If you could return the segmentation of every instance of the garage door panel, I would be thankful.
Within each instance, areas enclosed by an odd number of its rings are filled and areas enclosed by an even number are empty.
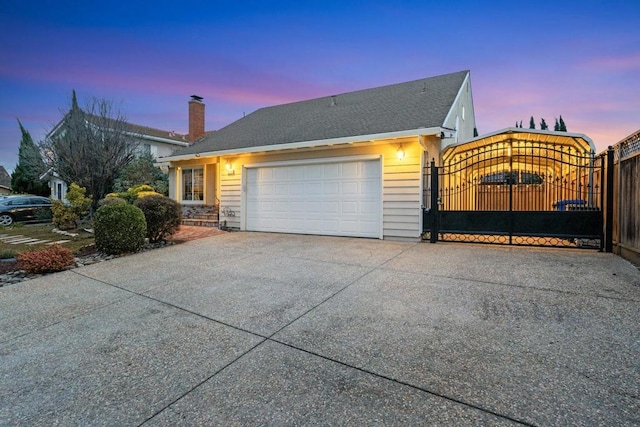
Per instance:
[[[252,231],[265,231],[371,237],[379,237],[381,225],[381,169],[379,160],[320,164],[251,168],[247,169],[247,195],[246,229]]]

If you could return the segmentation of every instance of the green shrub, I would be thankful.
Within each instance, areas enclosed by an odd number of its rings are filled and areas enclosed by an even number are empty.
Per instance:
[[[147,184],[143,184],[133,187],[132,187],[123,192],[114,193],[110,193],[105,196],[105,201],[110,199],[117,198],[122,199],[131,204],[136,200],[140,198],[152,195],[162,195],[155,191],[154,188]]]
[[[76,214],[72,211],[70,207],[65,206],[62,201],[58,200],[53,200],[51,205],[52,217],[52,222],[54,226],[62,230],[68,230],[72,229],[76,227],[76,222],[78,218]]]
[[[19,268],[31,274],[37,274],[61,271],[75,263],[73,253],[68,249],[56,244],[45,249],[28,252],[24,252],[18,255],[17,258]]]
[[[91,204],[91,199],[86,196],[86,189],[72,182],[66,195],[69,205],[65,205],[59,200],[53,200],[52,205],[52,212],[53,216],[52,221],[55,226],[63,230],[77,228],[77,224],[78,220],[88,215]]]
[[[136,198],[137,196],[136,200],[146,197],[151,196],[161,196],[163,195],[154,191],[141,191],[137,193]]]
[[[180,225],[182,213],[180,204],[168,197],[160,195],[148,195],[137,199],[133,204],[141,209],[145,216],[147,227],[147,236],[150,242],[156,242],[164,239],[175,232]]]
[[[0,259],[7,259],[16,258],[18,254],[18,252],[14,250],[10,249],[8,249],[0,251]]]
[[[118,254],[139,251],[144,245],[144,241],[147,229],[144,214],[138,207],[128,204],[116,203],[102,206],[96,212],[94,219],[94,228],[96,247],[99,251],[108,254]]]
[[[121,203],[119,204],[124,204],[128,203],[125,199],[121,198],[116,195],[110,195],[115,193],[109,193],[105,198],[100,201],[100,206],[102,206],[112,204],[116,204]]]

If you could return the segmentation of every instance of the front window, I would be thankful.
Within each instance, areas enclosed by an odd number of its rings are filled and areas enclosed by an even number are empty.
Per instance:
[[[200,201],[204,200],[204,190],[203,186],[204,182],[204,172],[203,168],[188,168],[182,170],[183,196],[183,200],[188,201]]]

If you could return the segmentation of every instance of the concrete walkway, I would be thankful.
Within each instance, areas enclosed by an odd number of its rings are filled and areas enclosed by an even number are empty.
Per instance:
[[[0,425],[180,426],[205,425],[526,425],[549,426],[584,425],[640,425],[640,271],[619,257],[592,251],[542,249],[453,244],[402,243],[372,240],[254,233],[228,233],[51,275],[0,289]]]

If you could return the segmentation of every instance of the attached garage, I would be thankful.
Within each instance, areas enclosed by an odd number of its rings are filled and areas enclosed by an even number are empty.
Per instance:
[[[246,224],[245,230],[253,231],[382,238],[382,217],[381,213],[382,199],[382,170],[380,157],[370,159],[315,160],[305,162],[253,165],[245,165],[245,176]]]
[[[424,186],[423,175],[425,167],[432,158],[439,159],[441,149],[456,142],[471,139],[475,124],[469,71],[461,72],[261,108],[214,132],[209,132],[194,144],[160,160],[169,167],[170,194],[183,204],[194,205],[197,201],[184,198],[180,178],[190,169],[204,168],[204,199],[197,202],[219,212],[220,226],[233,230],[340,236],[415,241],[421,238]]]

